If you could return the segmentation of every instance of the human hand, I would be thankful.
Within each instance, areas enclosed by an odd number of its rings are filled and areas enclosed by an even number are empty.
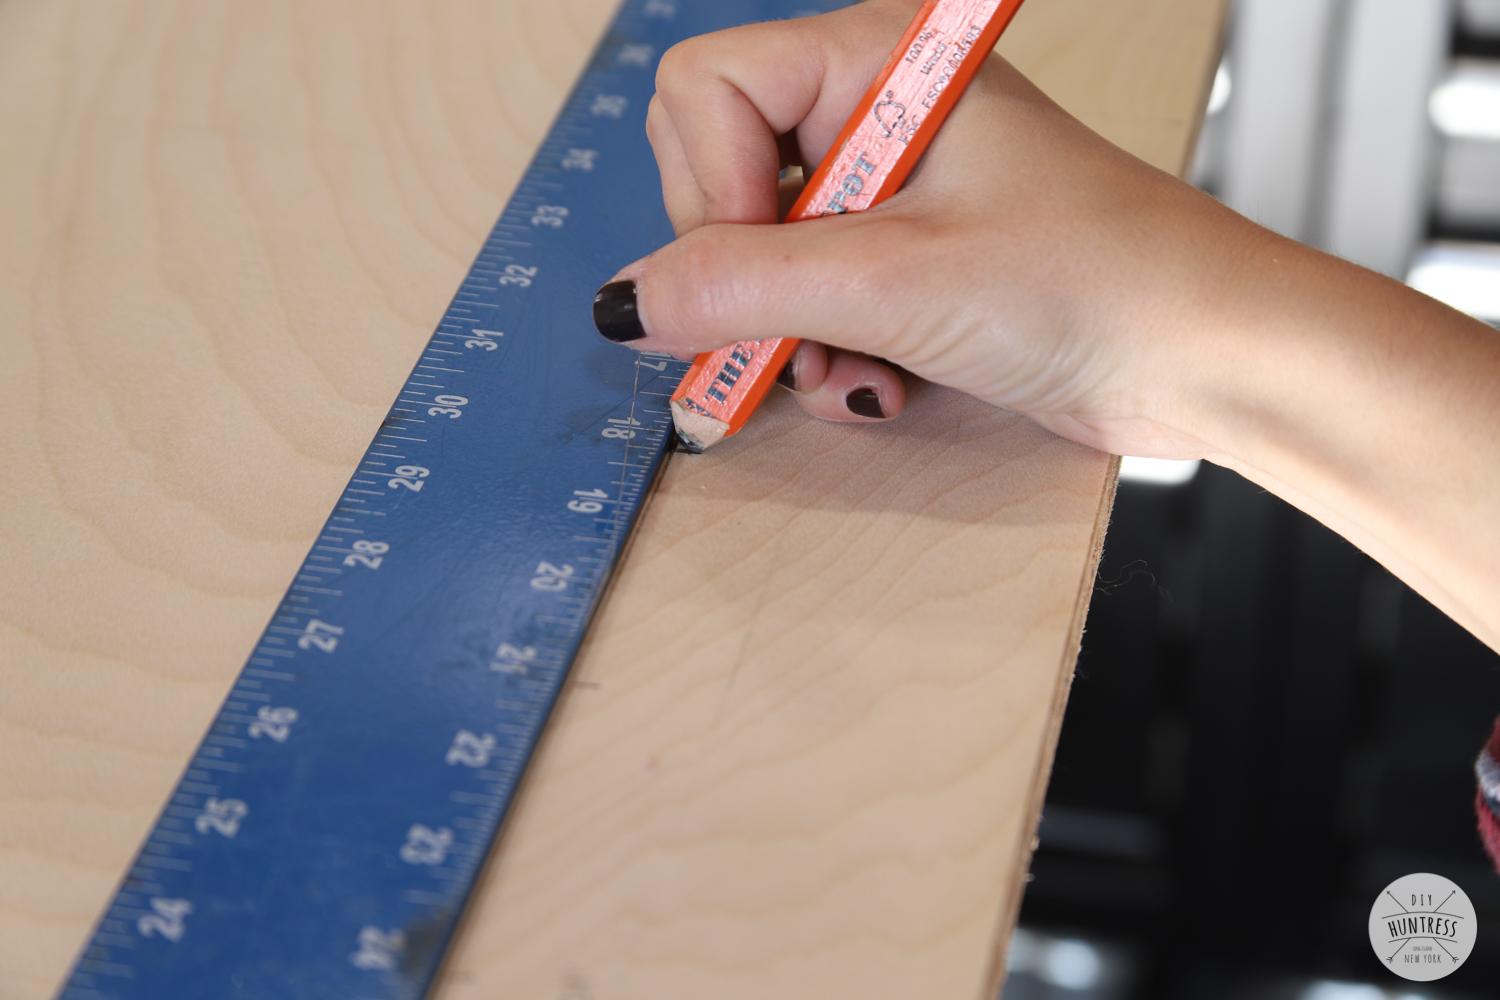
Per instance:
[[[1070,117],[1000,59],[991,57],[903,192],[869,212],[781,226],[777,174],[786,165],[820,162],[917,8],[916,0],[874,0],[824,16],[752,25],[693,39],[666,53],[647,123],[677,241],[625,269],[601,294],[595,313],[605,335],[635,347],[688,357],[740,340],[790,336],[806,340],[787,370],[798,400],[812,415],[835,420],[895,418],[906,403],[901,377],[884,359],[925,378],[1027,414],[1060,434],[1114,452],[1189,458],[1206,451],[1183,417],[1188,377],[1203,374],[1205,332],[1217,292],[1231,282],[1236,244],[1252,239],[1250,226],[1183,184],[1118,150]]]

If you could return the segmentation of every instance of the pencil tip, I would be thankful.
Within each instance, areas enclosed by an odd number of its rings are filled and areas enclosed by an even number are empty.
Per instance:
[[[695,454],[699,454],[720,441],[728,434],[728,424],[705,414],[695,412],[674,400],[671,405],[674,425],[678,439],[686,451]]]

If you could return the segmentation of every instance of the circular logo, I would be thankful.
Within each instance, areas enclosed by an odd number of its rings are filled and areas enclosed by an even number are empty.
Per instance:
[[[1414,873],[1395,880],[1377,897],[1370,911],[1368,930],[1372,947],[1379,958],[1394,974],[1411,981],[1431,981],[1447,977],[1468,958],[1476,942],[1477,924],[1474,907],[1462,889],[1444,876],[1428,873]]]

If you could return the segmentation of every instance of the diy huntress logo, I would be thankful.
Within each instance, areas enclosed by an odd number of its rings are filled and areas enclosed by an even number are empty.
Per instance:
[[[1407,980],[1432,981],[1448,976],[1468,958],[1475,944],[1477,925],[1474,907],[1462,889],[1444,876],[1427,873],[1414,873],[1395,880],[1376,899],[1370,913],[1369,934],[1373,950],[1393,973]]]

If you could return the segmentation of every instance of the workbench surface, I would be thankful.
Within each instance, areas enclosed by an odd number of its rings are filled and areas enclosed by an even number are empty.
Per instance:
[[[0,5],[0,471],[0,999],[43,997],[55,989],[288,583],[613,9],[614,0],[470,0],[441,3],[15,0]],[[1113,488],[1113,461],[979,403],[928,387],[901,420],[875,428],[813,424],[783,399],[738,440],[702,458],[673,458],[592,634],[437,992],[443,998],[983,998],[993,993],[1019,902]],[[1174,172],[1188,161],[1219,48],[1223,0],[1031,0],[1000,48],[1077,116],[1133,152]],[[751,587],[693,569],[736,562]]]

